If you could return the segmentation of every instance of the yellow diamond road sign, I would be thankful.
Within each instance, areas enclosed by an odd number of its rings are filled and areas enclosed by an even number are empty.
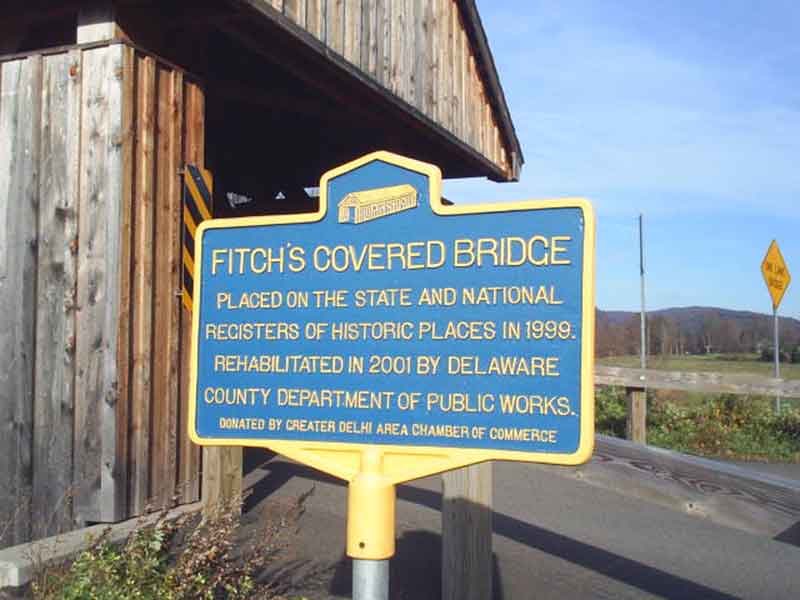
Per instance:
[[[791,280],[789,271],[778,246],[777,242],[773,240],[770,245],[765,257],[761,265],[761,271],[773,302],[773,308],[777,309]]]

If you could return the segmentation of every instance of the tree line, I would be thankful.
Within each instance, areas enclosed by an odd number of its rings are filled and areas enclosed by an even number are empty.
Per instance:
[[[692,354],[723,353],[758,353],[765,357],[772,356],[773,336],[773,320],[771,316],[754,313],[708,308],[688,308],[652,312],[647,314],[647,341],[648,355],[666,356]],[[638,354],[640,350],[640,314],[631,312],[606,312],[598,310],[596,324],[596,356],[601,357]],[[781,319],[781,350],[789,360],[800,344],[800,322],[794,319]]]

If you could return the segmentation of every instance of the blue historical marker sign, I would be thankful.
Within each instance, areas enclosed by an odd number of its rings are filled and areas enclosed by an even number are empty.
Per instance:
[[[194,335],[190,403],[190,432],[197,443],[275,447],[358,448],[366,444],[414,460],[415,453],[467,453],[470,458],[454,461],[463,463],[497,457],[574,465],[589,458],[593,442],[593,258],[594,224],[590,205],[582,199],[448,207],[441,203],[439,171],[435,167],[386,153],[374,153],[329,173],[322,179],[319,213],[211,221],[198,227],[196,246]]]

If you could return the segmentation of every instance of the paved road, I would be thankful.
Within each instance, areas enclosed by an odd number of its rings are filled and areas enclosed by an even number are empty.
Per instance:
[[[531,464],[495,463],[494,519],[495,599],[649,598],[693,598],[713,600],[736,598],[769,599],[800,599],[800,548],[719,525],[564,477]],[[295,581],[295,592],[313,599],[350,597],[350,566],[344,555],[346,488],[340,483],[278,456],[250,473],[250,480],[262,477],[251,496],[245,521],[255,522],[261,511],[313,488],[315,493],[306,500],[306,511],[300,521],[294,551],[279,565],[283,578]],[[440,481],[434,477],[399,486],[397,511],[398,545],[392,564],[392,598],[422,600],[440,597]],[[252,465],[268,457],[251,450],[246,460]]]

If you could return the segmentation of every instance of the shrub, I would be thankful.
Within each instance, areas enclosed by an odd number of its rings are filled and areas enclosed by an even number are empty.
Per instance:
[[[785,363],[796,362],[794,358],[796,352],[785,349],[781,349],[779,352],[779,362]],[[762,349],[760,356],[760,361],[773,362],[774,360],[774,349],[771,347],[767,347]]]
[[[773,426],[774,430],[777,435],[784,436],[794,441],[800,447],[800,410],[794,409],[781,413],[774,421]]]
[[[695,428],[693,417],[688,409],[672,402],[658,402],[652,402],[648,409],[647,423],[648,427],[647,438],[650,444],[686,452],[691,451],[693,445],[692,440]]]
[[[241,505],[241,500],[224,504],[201,525],[198,518],[183,517],[173,521],[167,520],[165,511],[155,525],[138,527],[121,546],[112,544],[103,536],[94,541],[87,550],[80,553],[70,564],[42,569],[31,586],[35,600],[212,600],[277,599],[282,598],[276,585],[257,579],[286,543],[285,533],[290,527],[289,522],[300,514],[305,496],[301,497],[278,521],[265,520],[261,530],[250,536],[249,543],[240,548],[236,541]]]
[[[595,419],[597,432],[618,437],[625,437],[626,433],[626,425],[627,405],[625,397],[624,388],[616,388],[605,387],[597,389],[595,397]]]
[[[791,410],[778,415],[773,414],[772,399],[728,394],[698,397],[695,401],[676,401],[667,395],[657,394],[648,400],[648,444],[701,455],[760,460],[800,461],[800,410]],[[626,405],[622,389],[613,391],[602,391],[597,394],[597,427],[598,432],[625,437]]]

